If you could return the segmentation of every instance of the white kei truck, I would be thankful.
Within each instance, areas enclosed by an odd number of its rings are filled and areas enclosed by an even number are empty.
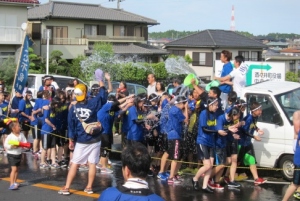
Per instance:
[[[294,167],[293,162],[293,154],[294,156],[293,147],[294,132],[293,123],[293,113],[298,110],[300,110],[300,83],[284,81],[267,81],[248,86],[243,89],[242,99],[246,101],[248,106],[247,111],[249,114],[249,105],[254,101],[259,102],[262,106],[262,114],[258,121],[257,126],[264,131],[261,141],[253,141],[254,149],[257,162],[257,166],[273,168],[282,168],[281,172],[284,179],[291,181],[293,177],[293,171]]]

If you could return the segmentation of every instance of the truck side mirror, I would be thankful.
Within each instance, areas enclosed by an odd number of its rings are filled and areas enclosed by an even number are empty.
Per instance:
[[[279,113],[275,113],[273,116],[272,121],[275,125],[283,126],[283,121]]]

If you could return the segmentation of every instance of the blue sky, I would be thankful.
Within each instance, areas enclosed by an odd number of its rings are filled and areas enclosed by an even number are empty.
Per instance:
[[[267,34],[272,32],[287,33],[293,33],[300,34],[300,29],[298,21],[300,18],[300,14],[299,10],[300,4],[300,0],[126,0],[120,3],[122,9],[157,20],[160,24],[149,29],[149,32],[166,31],[172,29],[181,31],[185,30],[190,31],[209,29],[221,29],[230,30],[231,11],[232,5],[235,7],[235,20],[236,30],[241,31],[247,31],[256,35],[261,34]],[[86,1],[74,0],[65,0],[63,1],[78,2],[87,2],[93,4],[100,4],[105,7],[117,7],[117,1],[109,2],[109,0],[90,0]],[[40,0],[41,3],[45,3],[49,0]]]

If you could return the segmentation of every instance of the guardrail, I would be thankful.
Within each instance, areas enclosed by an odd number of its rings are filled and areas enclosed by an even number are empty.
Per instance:
[[[53,38],[49,40],[49,44],[52,45],[87,45],[88,43],[88,39],[84,38]],[[42,39],[41,42],[42,45],[46,45],[47,43],[47,39]]]
[[[22,34],[23,32],[20,27],[14,27],[0,26],[0,44],[22,44]]]

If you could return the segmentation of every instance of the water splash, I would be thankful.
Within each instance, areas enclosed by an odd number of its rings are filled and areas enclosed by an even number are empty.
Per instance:
[[[189,65],[185,60],[183,57],[178,57],[176,58],[168,58],[165,62],[165,67],[168,72],[168,73],[173,74],[179,75],[184,74],[188,74],[192,73],[196,75],[197,75],[196,73]]]

